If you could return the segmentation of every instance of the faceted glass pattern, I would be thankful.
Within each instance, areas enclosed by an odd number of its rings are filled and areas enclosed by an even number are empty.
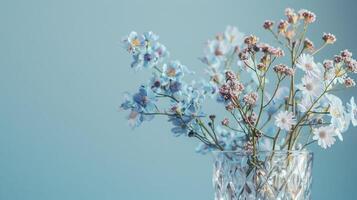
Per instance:
[[[312,153],[305,151],[275,151],[273,152],[257,152],[255,155],[251,153],[233,152],[214,152],[214,159],[215,159],[213,175],[213,181],[215,192],[215,200],[310,200],[311,196],[312,174],[311,176],[313,157]]]

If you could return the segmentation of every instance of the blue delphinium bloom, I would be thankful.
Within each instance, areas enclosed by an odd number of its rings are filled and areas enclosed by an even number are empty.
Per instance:
[[[137,54],[144,49],[145,45],[144,40],[144,38],[136,32],[132,31],[123,41],[122,40],[123,46],[129,53],[133,54]]]
[[[181,91],[182,87],[182,83],[178,81],[169,81],[168,88],[168,90],[171,94],[176,93],[180,91]]]
[[[172,130],[175,136],[187,135],[190,130],[197,132],[200,132],[200,127],[197,121],[201,118],[205,116],[203,112],[201,111],[202,107],[202,102],[204,98],[204,94],[203,92],[192,87],[186,85],[181,91],[181,96],[179,102],[173,102],[171,107],[171,111],[174,115],[168,120],[175,126]]]
[[[150,108],[153,104],[153,103],[156,99],[154,94],[151,92],[152,91],[145,86],[143,84],[139,89],[139,91],[133,96],[133,100],[136,104],[140,105],[141,108],[145,109]]]
[[[147,32],[142,35],[140,35],[135,32],[131,32],[123,41],[123,45],[126,50],[132,55],[132,60],[131,67],[137,70],[143,68],[151,68],[158,65],[169,54],[165,46],[158,42],[159,37],[155,34],[151,32]]]
[[[160,91],[162,85],[162,81],[160,76],[156,73],[153,73],[153,75],[149,82],[149,85],[151,89],[155,92]]]
[[[178,61],[172,61],[167,64],[164,64],[163,67],[163,74],[162,74],[166,79],[176,81],[180,81],[184,75],[184,71],[186,67],[183,65]]]
[[[167,121],[171,122],[174,127],[171,130],[172,133],[177,137],[183,135],[187,135],[187,134],[189,131],[190,130],[189,127],[190,124],[193,119],[193,117],[191,116],[187,116],[183,115],[181,116],[175,116],[169,117],[169,120]]]
[[[129,123],[132,127],[135,127],[140,125],[143,121],[148,121],[150,120],[155,116],[151,114],[156,111],[156,106],[155,104],[156,98],[152,91],[145,86],[142,85],[139,89],[139,91],[131,97],[130,98],[129,94],[125,94],[125,98],[123,103],[121,104],[121,108],[125,110],[130,110],[130,113],[128,117]]]

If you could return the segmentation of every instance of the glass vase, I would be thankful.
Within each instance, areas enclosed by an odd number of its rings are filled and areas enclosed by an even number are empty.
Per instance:
[[[311,174],[313,158],[313,154],[306,151],[271,151],[251,153],[237,152],[229,152],[223,151],[221,152],[214,152],[214,162],[213,181],[215,192],[215,200],[311,200],[311,194],[312,176]]]

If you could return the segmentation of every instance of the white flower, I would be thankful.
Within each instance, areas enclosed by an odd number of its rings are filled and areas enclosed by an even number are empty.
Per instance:
[[[238,27],[231,26],[227,26],[225,31],[224,35],[228,42],[235,46],[243,44],[244,34],[240,32],[237,28]]]
[[[222,74],[224,73],[219,72],[216,70],[212,70],[208,71],[208,70],[206,71],[210,77],[210,82],[214,84],[215,85],[219,85],[223,83],[224,83],[225,79],[224,75]]]
[[[213,40],[209,40],[207,43],[207,45],[206,54],[215,56],[219,58],[224,58],[225,55],[229,52],[230,48],[229,43],[228,45],[227,41],[220,39],[215,39]]]
[[[301,84],[299,84],[298,83],[297,88],[301,90],[304,97],[305,98],[316,98],[322,94],[324,86],[323,87],[323,82],[315,77],[304,75],[301,80]]]
[[[347,104],[348,108],[351,121],[353,126],[357,126],[357,108],[356,104],[354,100],[354,97],[351,97],[350,102],[351,103]]]
[[[349,117],[345,111],[345,109],[342,103],[341,99],[336,96],[331,94],[327,94],[326,96],[328,100],[329,104],[329,110],[331,118],[331,124],[335,127],[337,131],[336,133],[340,140],[342,141],[343,139],[341,133],[347,130],[348,127],[350,122],[350,118]]]
[[[335,128],[331,126],[322,126],[324,127],[314,128],[313,131],[313,135],[314,133],[313,140],[317,140],[319,146],[320,146],[325,149],[332,146],[335,142],[337,140],[333,137],[336,136],[335,132]]]
[[[307,75],[312,76],[319,77],[321,74],[321,69],[314,61],[314,57],[308,54],[303,54],[298,58],[296,66],[304,71]]]
[[[284,111],[280,111],[275,117],[275,125],[281,129],[288,131],[290,131],[291,128],[296,122],[294,118],[294,116],[292,112]]]

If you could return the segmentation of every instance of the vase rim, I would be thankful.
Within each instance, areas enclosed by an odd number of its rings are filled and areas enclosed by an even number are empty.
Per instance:
[[[270,153],[279,154],[299,154],[308,154],[312,155],[313,153],[313,152],[306,150],[259,150],[261,151],[257,151],[256,154],[272,154]],[[253,155],[253,153],[251,152],[237,151],[229,150],[219,151],[218,150],[210,152],[213,154],[231,153],[233,154],[245,156],[249,155]]]

